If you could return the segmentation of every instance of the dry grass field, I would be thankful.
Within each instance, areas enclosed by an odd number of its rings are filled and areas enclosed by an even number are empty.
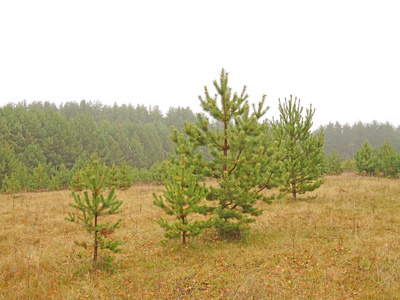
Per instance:
[[[162,244],[163,232],[156,222],[162,213],[160,209],[153,206],[152,192],[161,193],[163,187],[152,185],[137,185],[126,191],[118,191],[117,195],[123,202],[122,227],[114,232],[114,236],[122,241],[123,252],[115,255],[113,270],[92,269],[90,257],[77,258],[77,253],[83,250],[74,245],[73,241],[85,239],[89,235],[76,224],[63,220],[72,209],[67,204],[73,201],[70,191],[34,193],[23,193],[12,199],[10,195],[0,195],[0,298],[5,299],[257,299],[400,299],[400,181],[380,178],[361,177],[348,173],[341,176],[329,176],[323,186],[312,195],[318,195],[315,200],[304,195],[296,202],[289,198],[274,201],[271,205],[261,204],[265,212],[252,225],[252,230],[244,240],[225,241],[218,239],[212,230],[182,246],[175,240]]]

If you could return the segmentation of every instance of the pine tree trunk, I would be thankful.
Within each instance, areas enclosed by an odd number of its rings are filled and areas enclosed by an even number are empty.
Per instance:
[[[294,181],[293,186],[292,192],[294,200],[296,200],[297,191],[296,188],[296,184]]]
[[[228,155],[228,146],[227,131],[228,127],[227,120],[225,120],[224,123],[224,138],[225,136],[224,143],[224,157],[226,158]],[[223,165],[223,173],[221,177],[224,178],[225,174],[225,173],[227,170],[227,165],[225,162]],[[223,205],[223,210],[226,206],[226,203],[224,200]],[[226,112],[226,108],[224,108],[225,113]],[[225,223],[227,221],[226,217],[225,219]],[[226,189],[225,185],[223,188]]]
[[[186,231],[183,231],[182,234],[182,244],[185,245],[186,243]]]
[[[186,244],[186,230],[183,230],[182,233],[182,244]],[[184,226],[186,222],[185,218],[185,215],[181,215],[182,226],[183,224]],[[182,189],[183,191],[183,186]]]
[[[227,157],[228,155],[228,148],[227,131],[227,124],[225,121],[224,128],[224,137],[225,135],[224,144],[224,157]],[[226,163],[224,163],[223,168],[224,173],[226,170],[227,172],[227,167]]]
[[[97,214],[95,217],[95,232],[94,249],[94,257],[93,262],[94,264],[97,260],[98,245],[98,241],[97,237],[98,231],[96,228],[97,228]]]

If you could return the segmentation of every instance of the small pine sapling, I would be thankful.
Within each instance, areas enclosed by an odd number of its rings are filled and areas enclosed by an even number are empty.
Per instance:
[[[373,149],[367,140],[366,140],[355,153],[354,155],[355,167],[357,171],[361,174],[365,174],[372,175],[376,173],[377,167],[377,149]]]
[[[386,140],[380,147],[377,153],[376,158],[377,162],[376,163],[378,172],[381,174],[390,178],[395,178],[399,176],[400,170],[400,153],[392,146],[390,142]]]
[[[132,170],[132,168],[124,161],[122,165],[119,167],[118,178],[118,182],[117,189],[125,190],[129,189],[132,185],[133,184],[131,176]]]
[[[61,190],[66,188],[68,183],[71,181],[71,174],[70,170],[68,170],[65,164],[61,164],[60,166],[54,167],[52,169],[52,175],[50,184],[50,188],[53,190]]]
[[[128,189],[132,186],[132,182],[130,172],[130,168],[125,161],[124,162],[121,166],[116,166],[114,163],[112,166],[109,170],[108,175],[108,180],[107,184],[109,189],[116,188],[114,189],[124,190]]]
[[[194,237],[200,234],[206,228],[211,226],[211,220],[205,221],[192,220],[192,214],[205,214],[208,207],[199,205],[201,201],[205,198],[207,191],[204,184],[200,186],[197,176],[195,175],[193,166],[187,167],[183,164],[178,165],[171,165],[168,171],[168,175],[164,182],[165,186],[164,197],[158,196],[154,193],[154,205],[163,209],[167,215],[175,216],[176,222],[170,223],[161,217],[158,222],[161,227],[165,229],[165,237],[169,239],[182,236],[182,244],[186,244],[187,238]]]
[[[32,175],[30,176],[30,180],[29,185],[30,183],[30,189],[35,191],[39,191],[47,188],[49,184],[49,178],[47,173],[42,163],[39,163],[34,169]]]
[[[87,187],[87,185],[85,181],[85,170],[83,169],[77,169],[75,173],[73,175],[70,183],[70,187],[73,191],[78,192],[76,191],[81,191]]]
[[[73,213],[68,213],[70,217],[65,220],[82,224],[89,234],[93,234],[93,263],[96,263],[98,255],[98,248],[102,249],[107,249],[115,253],[120,252],[119,241],[111,240],[105,240],[119,227],[121,220],[120,218],[115,224],[105,223],[99,223],[99,218],[104,216],[118,214],[122,201],[116,200],[115,189],[110,190],[107,197],[102,196],[106,188],[107,174],[108,170],[99,164],[98,160],[93,160],[91,166],[88,166],[84,172],[85,180],[91,192],[90,197],[88,191],[84,191],[83,197],[72,192],[75,202],[69,205],[83,213],[78,217]],[[75,244],[82,246],[87,250],[88,246],[85,242],[75,242]],[[108,258],[109,262],[113,259]]]
[[[166,172],[168,167],[169,161],[167,160],[162,161],[164,162],[157,162],[153,164],[149,171],[150,171],[153,182],[154,182],[161,185],[165,183],[164,182],[167,176]]]
[[[334,175],[339,175],[343,173],[343,167],[341,162],[341,158],[339,154],[334,150],[336,149],[332,149],[331,153],[328,155],[327,156],[325,160],[325,171],[327,174]]]
[[[18,178],[16,176],[14,172],[12,173],[11,174],[9,178],[8,175],[6,175],[4,181],[3,179],[3,184],[4,190],[6,193],[11,194],[11,198],[12,198],[14,193],[21,191],[22,187],[20,182]]]
[[[112,189],[113,188],[117,188],[118,185],[119,169],[115,164],[113,164],[108,173],[108,183],[107,181],[108,188]]]

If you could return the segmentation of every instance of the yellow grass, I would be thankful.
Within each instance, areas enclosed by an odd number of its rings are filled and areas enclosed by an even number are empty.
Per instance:
[[[306,195],[295,202],[289,198],[275,201],[272,205],[260,204],[265,212],[251,225],[253,229],[245,240],[228,242],[216,239],[214,231],[210,231],[195,240],[189,240],[188,247],[182,247],[177,240],[161,244],[164,233],[155,221],[163,215],[160,209],[153,206],[152,192],[161,193],[163,187],[152,185],[137,185],[126,191],[117,191],[117,197],[123,201],[122,226],[112,235],[122,241],[123,252],[115,255],[115,266],[112,273],[102,269],[91,270],[90,250],[87,257],[80,259],[76,255],[83,250],[73,244],[74,240],[90,240],[86,232],[76,224],[64,220],[68,211],[73,211],[67,204],[73,201],[70,191],[19,194],[17,198],[0,194],[0,296],[4,299],[179,299],[208,299],[212,298],[233,299],[400,299],[400,181],[357,176],[348,173],[338,177],[327,177],[326,183],[311,195],[318,195],[317,199],[309,199]]]

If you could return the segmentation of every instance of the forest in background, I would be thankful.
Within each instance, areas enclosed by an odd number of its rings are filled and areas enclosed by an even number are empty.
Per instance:
[[[103,105],[99,102],[84,101],[78,102],[68,102],[59,106],[49,102],[41,102],[10,104],[0,108],[0,189],[4,190],[6,181],[13,175],[19,180],[22,186],[34,191],[40,186],[48,186],[50,183],[34,184],[29,188],[29,182],[33,180],[40,181],[44,175],[47,181],[53,179],[57,180],[53,189],[59,189],[70,183],[76,170],[85,167],[94,152],[108,167],[128,165],[131,173],[135,173],[136,181],[150,181],[154,178],[147,172],[167,158],[167,153],[174,153],[173,144],[169,137],[171,125],[180,130],[185,121],[194,122],[197,118],[190,108],[170,108],[164,116],[158,107],[146,107],[142,105],[116,105],[111,106]]]
[[[108,106],[101,103],[81,100],[81,102],[68,102],[59,106],[49,102],[41,102],[10,104],[0,108],[0,189],[4,189],[4,183],[14,174],[24,185],[23,178],[27,183],[30,177],[40,177],[40,171],[49,178],[57,176],[57,181],[70,182],[75,171],[83,167],[93,153],[97,153],[107,166],[122,166],[126,164],[135,171],[137,180],[150,180],[155,179],[147,172],[167,158],[167,153],[174,153],[174,146],[169,137],[171,125],[181,130],[184,121],[195,122],[197,117],[190,108],[170,108],[164,115],[158,107],[146,107],[142,105],[118,105]],[[325,150],[328,154],[334,149],[342,159],[353,159],[354,154],[364,141],[368,140],[372,147],[380,145],[387,139],[395,149],[400,150],[400,128],[387,123],[374,122],[367,124],[359,122],[353,125],[334,123],[319,127],[325,132]],[[68,178],[60,179],[61,172]]]
[[[334,150],[339,154],[342,160],[349,159],[353,159],[355,153],[360,146],[367,140],[372,147],[378,147],[388,140],[392,146],[398,151],[400,151],[400,126],[396,127],[387,122],[383,123],[378,123],[376,120],[371,123],[367,123],[357,122],[352,125],[348,124],[343,125],[338,122],[322,126],[318,130],[324,130],[325,142],[324,149],[327,154]]]

